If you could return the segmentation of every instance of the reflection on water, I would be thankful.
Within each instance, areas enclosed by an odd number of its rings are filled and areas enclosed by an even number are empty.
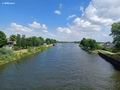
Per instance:
[[[78,47],[78,44],[59,44],[56,46],[52,47],[52,48],[34,56],[28,57],[23,60],[13,62],[4,66],[0,67],[0,90],[120,90],[120,71],[117,71],[111,64],[100,57],[98,55],[90,54],[82,50]]]

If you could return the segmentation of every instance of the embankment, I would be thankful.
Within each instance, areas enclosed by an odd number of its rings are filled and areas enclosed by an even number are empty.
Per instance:
[[[8,60],[0,60],[0,66],[14,61],[19,60],[22,58],[27,57],[31,55],[33,55],[40,52],[44,51],[52,47],[52,45],[46,45],[39,47],[33,49],[35,50],[28,51],[27,49],[25,50],[14,51],[14,57],[12,59]]]
[[[108,55],[103,54],[99,52],[98,51],[99,56],[100,56],[106,60],[107,61],[114,65],[116,67],[120,69],[120,61],[119,61],[107,56]]]

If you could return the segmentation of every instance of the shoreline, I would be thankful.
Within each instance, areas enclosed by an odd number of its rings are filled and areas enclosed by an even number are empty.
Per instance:
[[[51,48],[53,46],[51,45],[47,45],[42,47],[46,47],[42,50],[42,49],[32,52],[30,52],[26,51],[28,52],[23,52],[19,51],[17,51],[21,53],[17,55],[17,53],[13,53],[15,54],[13,58],[14,59],[8,60],[1,60],[0,62],[0,66],[2,66],[9,63],[16,61],[29,56],[34,55],[41,52]],[[39,48],[38,46],[37,48]],[[15,55],[16,55],[16,56],[15,57]],[[1,62],[2,61],[4,62]]]
[[[120,70],[120,53],[118,56],[118,53],[115,53],[103,50],[93,50],[93,51],[85,49],[84,47],[81,47],[81,49],[91,54],[97,54],[104,59],[109,62],[116,68]]]
[[[113,66],[118,68],[119,70],[120,68],[120,61],[106,55],[100,52],[98,52],[98,55],[104,59],[112,64]]]

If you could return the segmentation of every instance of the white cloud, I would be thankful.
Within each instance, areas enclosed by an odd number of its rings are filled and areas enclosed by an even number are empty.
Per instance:
[[[15,23],[11,23],[10,28],[8,29],[16,31],[29,32],[29,33],[34,31],[33,30],[33,29],[28,28],[21,25]]]
[[[104,33],[102,35],[106,37],[108,37],[108,35]]]
[[[91,5],[97,9],[97,10],[96,14],[100,17],[109,18],[113,18],[111,19],[115,18],[119,18],[120,14],[119,9],[120,11],[120,0],[114,0],[116,1],[112,0],[99,0],[101,1],[96,0],[92,0]]]
[[[68,20],[71,18],[73,18],[77,16],[73,14],[74,15],[69,15],[67,19]]]
[[[59,5],[60,10],[63,6],[63,4],[59,4]]]
[[[47,29],[47,26],[44,24],[42,24],[42,28],[45,29]]]
[[[91,31],[100,31],[101,29],[99,25],[95,25],[88,21],[86,21],[80,18],[77,18],[73,21],[74,25],[70,27],[72,27],[72,30],[77,30],[85,32],[88,31],[86,32]]]
[[[90,3],[90,5],[86,8],[85,12],[82,17],[82,19],[87,20],[94,24],[103,25],[107,25],[113,23],[113,20],[111,18],[99,17],[99,15],[97,15],[97,12],[99,12],[97,8],[95,7]],[[105,11],[103,14],[106,13]]]
[[[111,33],[111,24],[117,21],[120,21],[120,0],[92,0],[88,6],[89,7],[85,8],[81,6],[80,7],[80,11],[82,11],[82,16],[80,15],[82,17],[77,17],[74,19],[72,24],[66,24],[69,26],[65,28],[71,31],[71,34],[66,34],[65,33],[65,37],[71,37],[68,39],[79,39],[79,40],[83,38],[84,37],[90,37],[100,41],[109,40],[109,42],[113,38],[108,35]],[[60,32],[65,32],[64,28],[61,27],[56,29]],[[72,18],[72,15],[68,17],[67,20],[70,18]],[[61,36],[64,35],[64,34],[61,33]],[[94,35],[91,33],[94,32]],[[68,21],[67,23],[69,23]]]
[[[71,33],[71,30],[68,28],[64,28],[58,27],[56,30],[60,33],[65,33],[63,32],[67,33]]]
[[[55,35],[51,33],[48,33],[50,36],[55,37]]]
[[[59,15],[62,13],[58,10],[56,10],[53,12]]]
[[[28,24],[31,28],[38,29],[48,29],[46,25],[44,24],[40,25],[40,23],[34,22],[31,24],[28,23]]]
[[[32,24],[30,24],[28,23],[29,26],[33,28],[41,28],[40,23],[38,23],[34,21]]]
[[[80,6],[80,11],[84,12],[84,10],[83,6]]]
[[[49,31],[46,30],[44,30],[42,31],[47,33]]]

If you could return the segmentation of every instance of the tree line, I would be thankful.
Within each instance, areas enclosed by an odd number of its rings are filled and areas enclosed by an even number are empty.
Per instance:
[[[120,50],[120,22],[114,22],[111,26],[111,32],[110,36],[114,37],[113,38],[113,44],[114,44],[116,45],[112,48],[106,48],[102,47],[93,39],[89,39],[83,38],[80,42],[80,46],[82,46],[86,49],[90,50],[99,49],[103,49],[104,51],[104,49],[108,51],[117,52],[119,52]]]
[[[90,39],[83,38],[80,42],[80,46],[84,47],[84,49],[89,50],[101,49],[102,48],[96,41],[96,40],[89,38]]]
[[[52,44],[57,43],[57,40],[48,38],[47,37],[44,41],[44,38],[40,37],[33,36],[31,37],[27,37],[24,35],[17,34],[17,35],[12,34],[11,36],[10,34],[10,41],[16,41],[16,45],[15,43],[14,48],[20,48],[25,49],[25,48],[33,46],[34,47],[42,45],[44,45],[44,43],[48,44]],[[6,45],[7,44],[7,40],[6,36],[4,32],[0,31],[0,48]]]

